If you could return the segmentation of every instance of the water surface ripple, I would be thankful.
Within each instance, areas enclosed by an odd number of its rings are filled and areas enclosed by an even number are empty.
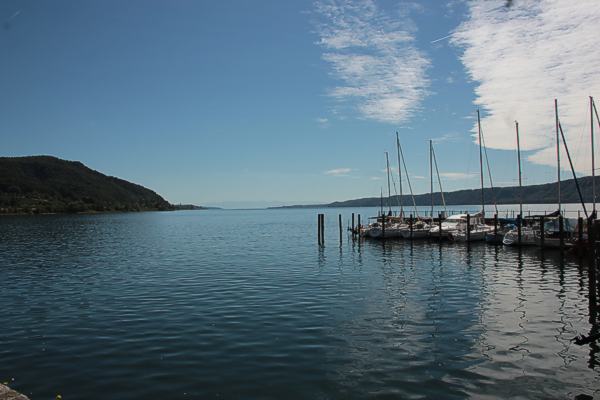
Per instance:
[[[586,267],[574,259],[532,249],[524,251],[483,245],[453,245],[422,242],[354,243],[344,234],[341,248],[336,225],[338,210],[327,210],[326,246],[320,250],[316,244],[316,210],[267,210],[259,211],[216,211],[32,217],[3,217],[0,221],[0,308],[0,379],[36,399],[50,399],[60,392],[64,399],[304,398],[309,399],[390,398],[422,399],[507,398],[573,398],[579,394],[600,395],[597,346],[576,346],[570,339],[591,330]]]

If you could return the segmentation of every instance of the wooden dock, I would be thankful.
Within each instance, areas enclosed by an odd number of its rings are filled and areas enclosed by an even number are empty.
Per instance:
[[[511,224],[518,233],[518,242],[512,246],[533,245],[529,243],[521,243],[521,231],[527,219],[528,224],[537,223],[536,233],[539,237],[537,246],[544,248],[557,248],[561,250],[574,250],[580,253],[592,253],[592,248],[600,238],[600,220],[590,219],[584,219],[577,211],[577,218],[569,219],[576,221],[575,230],[569,230],[565,227],[566,219],[563,215],[548,215],[544,214],[532,216],[530,214],[522,218],[518,213],[514,219],[508,216],[515,212],[504,211],[506,217],[502,219],[500,213],[495,213],[492,218],[483,218],[484,223],[493,228],[493,234],[484,241],[490,244],[502,244],[502,238],[507,231],[504,226]],[[451,211],[447,214],[440,213],[422,217],[414,217],[412,213],[407,217],[403,217],[403,222],[410,227],[411,233],[410,237],[402,240],[413,241],[412,228],[415,221],[426,220],[433,226],[439,227],[439,235],[427,235],[427,239],[442,240],[442,223],[449,215],[462,214],[466,217],[466,227],[467,243],[471,242],[469,238],[472,227],[472,216],[477,214],[471,214],[467,211]],[[352,240],[362,240],[361,229],[365,227],[361,222],[361,215],[352,212],[347,228],[352,236]],[[559,239],[559,243],[547,243],[545,223],[549,217],[556,218],[558,229],[555,233]],[[396,222],[400,217],[394,214],[378,213],[377,217],[372,217],[381,224],[382,234],[377,240],[385,240],[386,222]],[[318,243],[321,247],[325,245],[325,213],[318,213],[317,220]],[[338,214],[337,218],[339,234],[339,245],[343,244],[343,225],[342,214]],[[354,224],[356,216],[359,224]],[[400,239],[395,236],[388,239]],[[422,235],[419,239],[423,239]]]

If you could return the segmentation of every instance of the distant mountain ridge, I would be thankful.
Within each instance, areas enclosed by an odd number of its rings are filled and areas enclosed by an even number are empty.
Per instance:
[[[543,184],[523,186],[522,190],[523,204],[548,204],[557,203],[558,198],[557,191],[557,182]],[[493,204],[495,199],[497,204],[518,204],[520,196],[518,185],[508,187],[499,187],[492,189],[488,188],[484,189],[484,196],[486,204]],[[481,189],[464,189],[450,192],[444,192],[444,197],[447,205],[469,205],[481,203]],[[381,197],[369,197],[323,204],[286,206],[277,208],[304,208],[327,207],[380,207]],[[561,199],[563,203],[580,203],[574,179],[561,181]],[[592,176],[578,178],[583,197],[586,203],[590,203],[592,199]],[[415,195],[415,201],[418,206],[427,206],[431,204],[431,198],[429,193]],[[402,201],[405,206],[412,206],[412,200],[409,195],[402,195]],[[440,192],[434,192],[434,205],[442,205]],[[394,208],[399,204],[398,196],[392,196],[391,203]],[[600,191],[600,177],[596,177],[596,185],[598,192]],[[384,204],[387,204],[387,197],[384,197]],[[596,196],[600,199],[600,193]]]
[[[0,157],[0,213],[47,213],[121,211],[172,210],[174,206],[152,190],[116,177],[108,176],[89,168],[80,162],[63,160],[52,156],[28,156],[26,157]]]

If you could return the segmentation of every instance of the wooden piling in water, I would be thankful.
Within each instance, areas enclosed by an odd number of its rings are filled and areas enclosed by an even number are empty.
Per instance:
[[[383,213],[381,217],[382,229],[382,240],[386,239],[385,238],[385,223],[386,215],[384,214]]]
[[[517,220],[517,225],[518,241],[518,245],[521,246],[522,242],[522,217],[519,213]]]
[[[466,238],[468,244],[470,241],[470,232],[471,228],[470,223],[470,215],[471,214],[467,213],[466,220],[467,227],[466,234]]]
[[[496,212],[494,215],[494,238],[495,240],[497,236],[498,226],[498,216]]]
[[[438,226],[439,230],[438,235],[438,239],[441,243],[442,237],[442,215],[440,212],[438,215],[439,219],[438,220]]]
[[[582,245],[583,243],[583,219],[582,217],[578,217],[578,225],[577,223],[578,229],[578,245]]]
[[[358,218],[357,233],[360,238],[361,228],[361,216],[359,213],[357,217]]]
[[[413,216],[414,215],[410,214],[409,224],[410,234],[410,240],[414,239],[413,238]]]
[[[593,221],[588,221],[588,247],[589,261],[588,277],[589,291],[588,295],[590,304],[590,323],[594,324],[596,323],[597,297],[598,292],[597,281],[597,272],[598,264],[600,261],[600,249],[595,242],[597,237],[598,230],[596,229],[598,225]]]
[[[338,216],[339,234],[340,246],[342,243],[342,216],[340,213]]]
[[[540,218],[540,244],[542,248],[544,247],[545,237],[545,229],[544,231],[545,218],[546,217],[542,216]]]
[[[321,232],[321,214],[318,214],[317,233],[318,239],[318,243],[319,247],[322,243]]]
[[[355,213],[352,213],[351,220],[351,229],[352,235],[354,238],[355,232]]]
[[[591,218],[589,219],[588,219],[586,224],[587,228],[588,245],[589,245],[592,245],[594,241],[592,240],[593,236],[593,226],[595,221]],[[588,249],[591,254],[592,250],[592,247],[590,246],[589,249]]]
[[[561,252],[564,248],[564,225],[563,216],[561,215],[560,214],[558,218],[559,226],[559,231],[560,239],[559,237],[560,248]]]
[[[321,246],[325,245],[324,244],[324,214],[318,214],[318,244]]]
[[[321,230],[322,244],[324,247],[325,235],[325,214],[321,214],[321,218],[322,222],[321,225]]]

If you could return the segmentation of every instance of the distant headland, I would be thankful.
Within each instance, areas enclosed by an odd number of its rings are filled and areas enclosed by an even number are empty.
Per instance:
[[[28,156],[26,157],[0,157],[0,214],[84,213],[126,211],[164,211],[184,209],[193,210],[204,209],[204,207],[189,205],[173,205],[152,190],[116,177],[108,176],[89,168],[80,162],[63,160],[52,156]]]
[[[557,203],[557,182],[524,186],[521,193],[518,186],[486,188],[484,194],[486,204],[518,204],[521,197],[524,204],[548,204]],[[270,208],[316,208],[339,207],[379,207],[381,203],[381,197],[369,197],[323,204],[301,205],[294,205]],[[481,193],[481,189],[464,189],[444,193],[444,199],[447,205],[466,205],[479,204]],[[580,203],[574,179],[566,179],[561,182],[561,199],[563,203]],[[583,197],[587,204],[592,202],[592,176],[578,178]],[[416,206],[429,206],[431,202],[431,196],[428,192],[414,196]],[[433,197],[434,205],[442,205],[442,198],[440,192],[434,192]],[[409,195],[402,195],[402,203],[407,207],[413,206],[412,200]],[[396,207],[399,203],[399,196],[392,196],[391,201],[392,206]],[[600,177],[596,177],[596,186],[600,188]],[[383,200],[383,204],[387,206],[387,195]]]

